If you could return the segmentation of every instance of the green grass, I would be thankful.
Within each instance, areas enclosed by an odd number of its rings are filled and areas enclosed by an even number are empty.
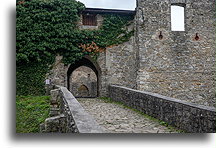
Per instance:
[[[38,133],[39,131],[39,125],[44,122],[47,117],[48,119],[50,103],[50,97],[48,96],[16,96],[16,133]]]
[[[178,133],[185,133],[185,131],[178,129],[174,127],[163,121],[159,120],[144,113],[138,110],[128,106],[121,102],[115,101],[111,98],[105,97],[100,97],[97,99],[103,100],[107,103],[111,103],[119,105],[123,107],[124,108],[126,108],[134,111],[138,113],[139,114],[143,115],[144,117],[156,122],[158,122],[160,125],[165,126],[172,132],[172,131],[176,131]]]

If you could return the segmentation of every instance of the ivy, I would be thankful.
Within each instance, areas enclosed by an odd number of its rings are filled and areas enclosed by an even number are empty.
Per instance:
[[[40,62],[41,63],[35,62],[31,62],[27,63],[18,63],[16,69],[16,83],[17,95],[44,95],[45,93],[45,82],[46,75],[50,69],[48,68],[50,68],[48,63]],[[48,62],[51,63],[51,61]],[[54,59],[53,60],[54,62]]]
[[[17,0],[16,21],[16,50],[17,72],[17,93],[22,95],[37,94],[44,95],[44,85],[45,75],[49,69],[49,65],[51,65],[54,57],[58,54],[63,56],[63,61],[66,65],[73,63],[86,55],[91,55],[96,59],[100,52],[105,50],[107,46],[117,45],[122,43],[128,41],[133,34],[133,31],[127,31],[126,27],[130,24],[133,19],[133,16],[119,15],[107,14],[103,15],[104,19],[103,24],[99,30],[80,30],[77,25],[80,18],[79,17],[81,13],[85,8],[84,4],[73,0]],[[95,47],[98,49],[87,50],[89,46]]]
[[[106,47],[108,46],[120,44],[129,40],[129,38],[133,35],[133,31],[128,32],[126,28],[132,22],[130,21],[134,19],[133,18],[132,16],[110,15],[104,15],[104,20],[102,28],[98,31],[98,37],[96,42],[98,43],[98,46],[102,47]]]
[[[26,1],[20,4],[18,1],[17,8],[17,24],[16,31],[17,35],[16,52],[17,53],[16,60],[20,62],[20,61],[29,62],[33,60],[39,62],[43,60],[46,61],[46,59],[56,55],[57,53],[63,55],[68,58],[73,62],[79,58],[83,55],[77,44],[77,35],[78,31],[77,23],[79,20],[79,15],[81,11],[85,8],[83,4],[74,0],[33,0],[29,1]]]

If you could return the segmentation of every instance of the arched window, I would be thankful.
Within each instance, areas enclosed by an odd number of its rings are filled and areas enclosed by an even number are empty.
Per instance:
[[[185,7],[180,5],[171,5],[171,30],[174,31],[185,31]]]

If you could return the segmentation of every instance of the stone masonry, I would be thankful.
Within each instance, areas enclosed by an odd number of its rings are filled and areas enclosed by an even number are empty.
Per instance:
[[[94,120],[92,116],[87,113],[73,95],[69,92],[67,88],[59,86],[55,86],[55,89],[51,90],[50,111],[49,118],[46,119],[44,123],[40,125],[40,131],[43,133],[102,133],[104,132],[103,128],[99,126],[97,122]]]
[[[97,77],[93,70],[90,70],[92,69],[85,66],[80,66],[82,67],[77,68],[71,75],[70,81],[71,80],[70,86],[70,90],[75,97],[97,97]]]
[[[137,12],[135,20],[136,24],[136,46],[138,49],[138,66],[137,85],[139,90],[141,90],[158,93],[167,96],[199,104],[210,106],[215,106],[215,17],[215,0],[137,0],[138,5],[136,9]],[[184,6],[185,10],[185,31],[171,31],[171,5],[175,5]]]
[[[134,21],[126,28],[129,30],[134,30],[134,34],[129,41],[122,44],[107,48],[105,52],[101,52],[96,62],[89,57],[84,57],[84,59],[88,59],[89,63],[87,63],[95,72],[98,79],[98,85],[97,90],[99,96],[108,96],[108,86],[111,84],[115,84],[131,88],[160,94],[166,96],[189,102],[207,106],[215,106],[215,17],[215,0],[137,0],[136,14],[131,12],[122,11],[135,15]],[[72,73],[68,73],[69,65],[65,65],[61,63],[61,57],[58,56],[54,67],[50,76],[50,78],[54,84],[61,85],[69,88],[68,78]],[[185,31],[171,31],[171,5],[183,6],[185,10]],[[119,13],[118,11],[110,10],[110,13]],[[103,19],[99,17],[100,25],[101,25]],[[104,12],[108,10],[100,10]],[[80,64],[78,60],[76,64]],[[86,66],[84,64],[79,66]]]
[[[172,129],[162,125],[160,125],[160,122],[149,119],[142,115],[136,112],[121,105],[113,103],[109,103],[103,100],[92,98],[78,98],[79,103],[80,103],[87,112],[92,115],[99,125],[105,129],[104,133],[178,133],[177,129]]]
[[[172,98],[149,92],[141,91],[136,90],[124,87],[113,85],[109,85],[109,93],[111,98],[116,101],[121,102],[126,105],[130,107],[134,108],[146,114],[156,118],[169,124],[173,126],[183,130],[189,133],[216,133],[216,111],[214,107],[211,107],[190,103]]]

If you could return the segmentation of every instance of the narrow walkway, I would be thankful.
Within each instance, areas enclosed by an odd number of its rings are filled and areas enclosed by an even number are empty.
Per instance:
[[[122,106],[117,104],[111,103],[107,103],[103,100],[95,99],[80,98],[78,99],[77,99],[86,111],[94,117],[94,118],[99,124],[101,126],[105,129],[107,133],[177,133],[176,131],[172,131],[166,127],[161,125],[157,122],[144,117],[144,116],[132,110],[125,108]]]

